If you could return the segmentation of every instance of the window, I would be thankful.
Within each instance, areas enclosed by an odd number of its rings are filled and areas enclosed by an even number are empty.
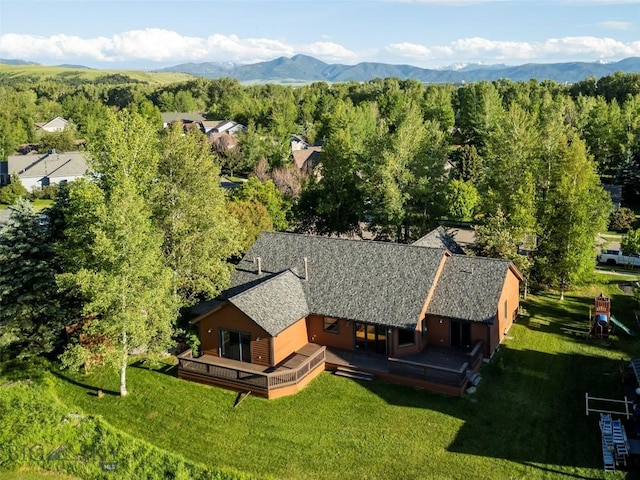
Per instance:
[[[326,332],[339,334],[339,320],[331,317],[324,317],[323,324],[323,330]]]
[[[415,333],[413,330],[399,329],[398,332],[398,343],[400,347],[412,345],[415,343]]]

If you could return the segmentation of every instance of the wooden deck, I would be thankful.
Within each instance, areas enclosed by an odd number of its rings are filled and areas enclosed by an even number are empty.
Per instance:
[[[307,344],[274,367],[266,367],[207,354],[193,359],[190,349],[179,355],[178,377],[224,387],[239,391],[248,391],[269,398],[273,398],[296,393],[324,370],[335,370],[339,367],[366,372],[393,382],[423,388],[428,390],[455,396],[462,396],[468,382],[468,373],[477,371],[482,361],[482,342],[478,342],[471,351],[439,347],[428,347],[422,352],[397,358],[388,358],[384,355],[329,348],[311,343]]]
[[[328,348],[326,354],[326,365],[328,370],[335,370],[339,367],[351,369],[370,373],[393,382],[424,388],[433,391],[458,396],[463,394],[468,382],[468,371],[475,372],[480,368],[482,360],[482,342],[478,342],[471,351],[440,347],[428,347],[422,352],[397,358],[388,358],[384,355],[369,353],[365,353]]]
[[[274,398],[295,393],[325,369],[325,346],[308,343],[275,367],[266,367],[207,354],[194,358],[190,349],[178,356],[178,377],[182,378],[225,387],[240,391],[248,391],[269,398]]]

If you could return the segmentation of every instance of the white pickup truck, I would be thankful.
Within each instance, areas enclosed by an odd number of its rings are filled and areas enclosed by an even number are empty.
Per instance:
[[[633,255],[626,255],[620,250],[604,250],[601,254],[597,256],[598,263],[610,265],[633,266],[640,266],[640,255],[635,254]]]

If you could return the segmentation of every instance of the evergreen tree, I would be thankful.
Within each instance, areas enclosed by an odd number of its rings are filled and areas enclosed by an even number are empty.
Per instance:
[[[59,345],[65,318],[54,275],[59,271],[59,264],[53,252],[47,223],[44,217],[35,213],[31,204],[27,200],[21,199],[13,206],[9,223],[0,232],[0,348],[8,348],[11,355],[20,358],[25,358],[50,352]]]

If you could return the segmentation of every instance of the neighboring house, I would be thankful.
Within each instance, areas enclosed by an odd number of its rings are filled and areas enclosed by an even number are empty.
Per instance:
[[[166,112],[161,114],[163,124],[163,128],[168,128],[168,126],[177,121],[181,122],[183,124],[198,123],[206,120],[203,115],[198,113],[182,112]]]
[[[31,190],[52,184],[57,184],[63,181],[71,181],[83,176],[87,173],[87,163],[83,152],[58,152],[53,150],[44,154],[19,155],[9,156],[6,162],[0,162],[0,182],[8,183],[11,174],[17,173],[22,184],[27,190]]]
[[[320,163],[321,155],[323,151],[323,147],[319,146],[313,146],[305,149],[292,151],[293,161],[296,168],[304,174],[311,174]]]
[[[464,250],[461,247],[455,240],[442,226],[438,226],[438,227],[414,242],[413,245],[434,248],[445,248],[454,254],[465,254]]]
[[[179,356],[179,377],[274,398],[295,393],[326,368],[357,377],[375,375],[393,381],[453,395],[462,395],[469,382],[474,380],[483,358],[491,358],[518,313],[520,273],[509,261],[453,254],[445,248],[278,233],[263,233],[236,267],[229,289],[193,322],[198,324],[202,356],[194,358],[189,350]]]
[[[245,130],[246,128],[245,126],[237,122],[233,121],[220,121],[211,131],[215,133],[226,133],[230,135],[234,135],[241,131]]]
[[[47,122],[41,123],[36,123],[35,125],[37,130],[42,130],[46,132],[60,132],[64,130],[68,125],[68,121],[62,117],[58,116],[53,119]]]
[[[310,147],[310,145],[305,139],[300,136],[296,135],[291,135],[290,139],[291,151],[293,152],[306,149]]]

